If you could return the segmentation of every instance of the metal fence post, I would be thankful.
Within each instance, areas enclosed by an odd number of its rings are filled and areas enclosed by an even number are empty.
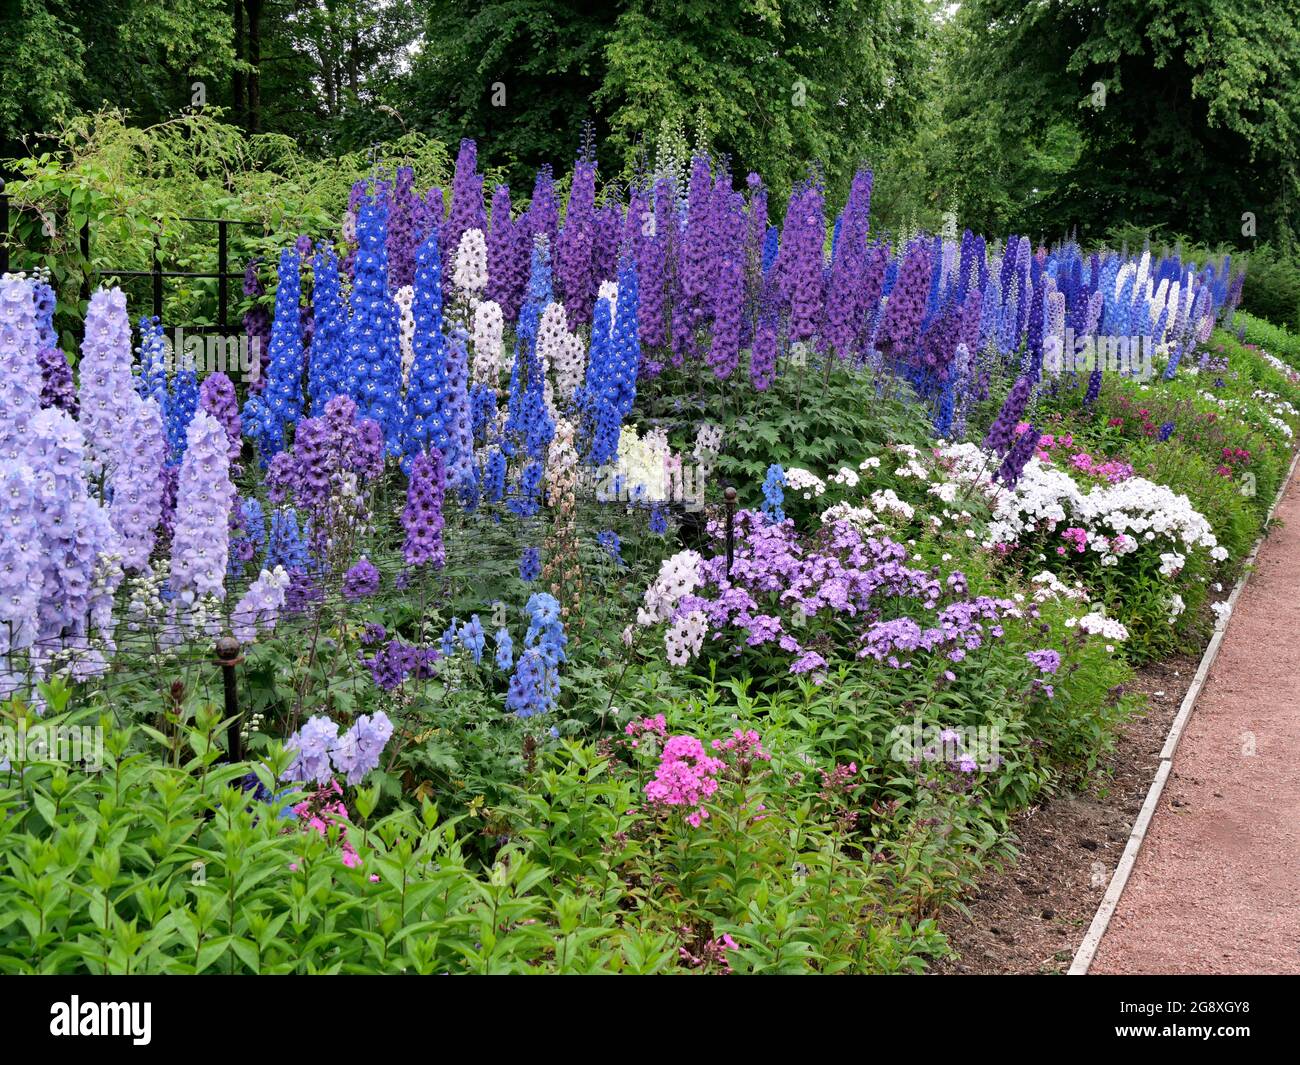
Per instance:
[[[162,321],[163,305],[163,279],[160,252],[160,238],[159,233],[155,232],[153,240],[152,286],[153,314],[156,319]]]
[[[218,230],[218,320],[220,332],[223,336],[229,331],[227,322],[228,314],[229,291],[228,266],[228,220],[222,219],[217,222]]]
[[[236,666],[243,661],[239,642],[232,637],[226,636],[218,639],[214,647],[223,674],[224,706],[225,715],[229,722],[227,735],[228,749],[228,760],[232,763],[242,760],[242,745],[240,733],[241,720],[237,696]]]

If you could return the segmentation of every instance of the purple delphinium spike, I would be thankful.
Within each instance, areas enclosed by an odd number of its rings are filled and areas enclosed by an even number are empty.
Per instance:
[[[198,598],[209,596],[225,598],[224,580],[229,556],[229,513],[235,494],[229,475],[228,438],[220,423],[206,411],[199,410],[190,422],[186,450],[178,478],[176,515],[172,540],[171,589],[187,607]]]
[[[442,511],[445,486],[445,469],[442,454],[434,449],[416,456],[411,465],[406,506],[402,515],[402,523],[405,531],[404,556],[407,566],[414,567],[430,564],[435,568],[442,568],[446,561],[442,533],[444,522]]]

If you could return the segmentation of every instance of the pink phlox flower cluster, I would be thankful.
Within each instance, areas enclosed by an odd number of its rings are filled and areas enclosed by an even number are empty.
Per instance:
[[[330,825],[339,824],[341,857],[343,865],[352,869],[361,866],[361,859],[347,837],[346,827],[343,823],[348,818],[348,812],[341,798],[342,792],[337,782],[332,780],[292,808],[303,831],[314,831],[322,837],[328,837]]]
[[[710,816],[702,803],[718,791],[720,774],[725,768],[724,762],[707,754],[703,745],[696,737],[681,735],[667,739],[654,778],[645,785],[644,791],[650,803],[663,806],[682,806],[691,808],[685,819],[693,827],[697,827]]]
[[[661,742],[667,738],[667,729],[666,720],[664,714],[659,714],[652,717],[647,716],[638,721],[629,722],[625,727],[624,732],[630,739],[630,747],[637,748],[640,744],[640,737],[649,735],[655,737]]]

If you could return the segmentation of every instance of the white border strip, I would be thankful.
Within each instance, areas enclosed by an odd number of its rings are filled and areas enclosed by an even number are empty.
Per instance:
[[[1067,975],[1083,975],[1087,973],[1129,879],[1172,767],[1173,756],[1225,636],[1226,627],[1232,616],[1231,611],[1227,618],[1217,623],[1215,631],[1203,655],[1196,673],[1170,729],[1160,754],[1160,764],[1107,890],[1086,934],[1075,955]],[[1227,601],[1233,610],[1252,572],[1255,561],[1268,533],[1268,528],[1300,462],[1298,451],[1269,510],[1261,535],[1245,561],[1242,574]]]

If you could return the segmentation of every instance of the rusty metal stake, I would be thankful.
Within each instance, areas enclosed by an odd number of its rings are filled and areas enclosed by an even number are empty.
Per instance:
[[[726,574],[729,581],[734,559],[734,518],[736,510],[737,492],[733,486],[728,486],[723,492],[726,508]]]

